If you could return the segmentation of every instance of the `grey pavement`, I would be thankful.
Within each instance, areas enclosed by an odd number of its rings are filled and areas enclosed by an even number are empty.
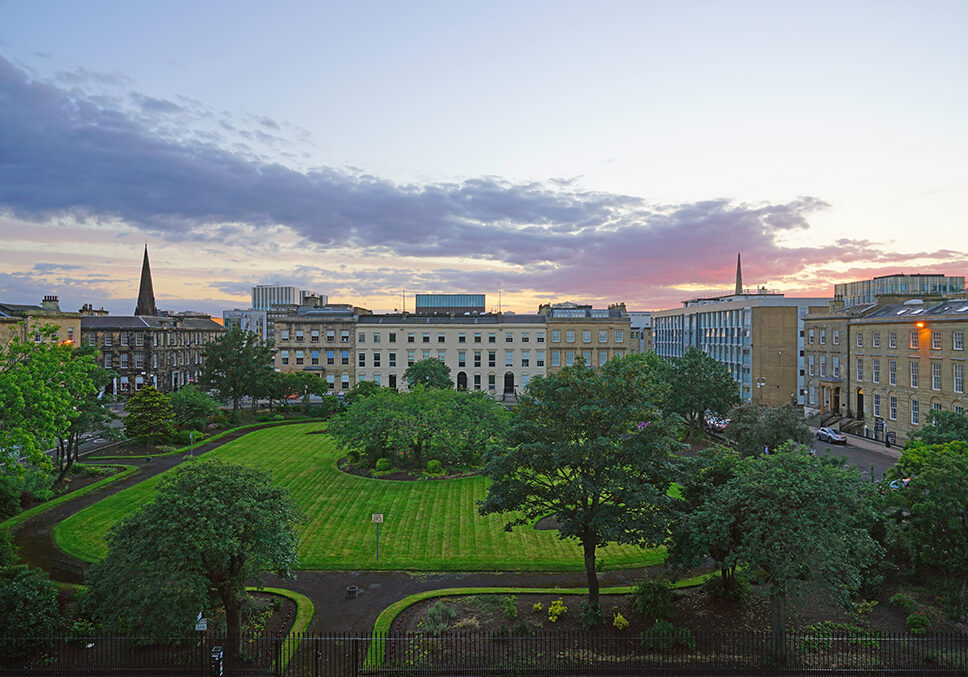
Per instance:
[[[835,457],[842,456],[860,469],[865,478],[870,478],[872,472],[874,480],[880,481],[886,472],[896,464],[901,455],[901,450],[895,446],[888,448],[883,443],[846,433],[847,441],[846,445],[836,445],[814,439],[812,446],[818,453]],[[811,427],[811,432],[816,435],[816,427]]]

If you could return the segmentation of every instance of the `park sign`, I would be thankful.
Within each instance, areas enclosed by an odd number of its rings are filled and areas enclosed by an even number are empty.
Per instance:
[[[371,522],[375,524],[379,524],[383,523],[384,519],[384,515],[381,513],[375,513],[371,515]]]

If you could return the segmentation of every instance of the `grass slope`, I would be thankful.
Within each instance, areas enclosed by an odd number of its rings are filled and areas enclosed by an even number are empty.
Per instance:
[[[320,424],[304,424],[254,431],[207,454],[235,463],[264,468],[283,486],[287,487],[308,518],[301,527],[300,568],[314,570],[335,569],[432,570],[436,571],[507,570],[558,571],[583,570],[581,548],[574,542],[558,540],[556,532],[520,527],[510,534],[502,529],[507,519],[501,516],[479,517],[476,502],[485,496],[487,481],[483,476],[443,481],[407,482],[362,478],[342,473],[336,468],[337,450],[329,436],[305,434]],[[110,526],[151,498],[162,474],[85,508],[55,527],[54,540],[62,550],[87,561],[94,561],[106,555],[105,537]],[[599,551],[606,568],[628,568],[654,565],[664,560],[663,550],[646,550],[633,546],[612,545]],[[369,522],[372,512],[385,514],[380,537],[380,561],[375,560],[376,527]]]

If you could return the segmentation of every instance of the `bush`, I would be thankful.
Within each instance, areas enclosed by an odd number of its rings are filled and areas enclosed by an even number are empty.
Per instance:
[[[548,620],[553,623],[557,622],[558,618],[567,612],[567,608],[563,603],[562,599],[558,599],[551,603],[548,608]]]
[[[543,606],[541,602],[534,602],[533,607],[532,606],[533,612],[540,613],[543,611]]]
[[[194,444],[198,444],[206,436],[202,433],[191,430],[177,430],[169,439],[170,442],[178,446],[188,446],[192,444],[194,438]]]
[[[536,631],[533,625],[524,621],[519,621],[511,630],[511,634],[514,636],[525,637],[534,635]]]
[[[629,596],[632,605],[640,614],[658,619],[665,617],[671,609],[672,603],[672,593],[671,584],[666,580],[649,578],[647,577],[636,584]]]
[[[380,472],[390,471],[392,467],[392,461],[388,458],[384,457],[377,460],[375,465],[375,469]]]
[[[35,637],[49,636],[56,632],[60,625],[60,615],[57,604],[57,590],[44,571],[37,569],[31,569],[24,565],[6,567],[0,570],[0,638]],[[8,657],[20,654],[28,648],[30,640],[22,639],[0,639],[0,654]]]
[[[443,468],[440,461],[436,459],[431,459],[427,464],[427,472],[431,474],[439,474],[443,472]]]
[[[702,586],[704,593],[711,599],[717,602],[735,603],[744,604],[749,597],[751,590],[751,584],[745,575],[738,572],[732,575],[727,583],[721,575],[715,575],[706,579]]]
[[[612,623],[613,627],[620,631],[625,629],[629,626],[629,622],[620,612],[616,611]]]
[[[684,628],[678,628],[666,620],[658,620],[652,628],[643,634],[642,645],[645,649],[666,653],[678,650],[694,650],[696,643],[695,638],[692,632]]]
[[[603,617],[601,609],[599,605],[590,603],[586,601],[581,604],[580,611],[581,625],[587,629],[595,628],[603,624]]]
[[[428,633],[434,635],[438,635],[449,628],[450,623],[457,615],[456,611],[439,600],[429,608],[425,622],[425,627]]]
[[[360,461],[360,456],[359,452],[355,451],[349,451],[347,454],[347,459],[349,463],[356,464]]]
[[[923,612],[914,612],[907,617],[906,622],[907,629],[912,635],[919,636],[925,635],[930,627],[930,619]]]
[[[506,617],[513,620],[513,619],[517,618],[516,601],[516,597],[513,595],[508,595],[504,597],[503,604],[503,612]]]
[[[18,552],[13,540],[12,534],[8,528],[4,527],[0,527],[0,568],[16,563],[18,556]]]
[[[902,592],[898,592],[889,599],[890,603],[903,609],[910,612],[914,611],[917,607],[917,604],[912,597]]]

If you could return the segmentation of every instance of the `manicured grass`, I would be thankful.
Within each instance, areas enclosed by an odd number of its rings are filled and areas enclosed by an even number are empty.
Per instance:
[[[300,569],[488,570],[570,571],[583,569],[582,553],[576,542],[558,540],[556,532],[519,527],[510,533],[504,531],[506,516],[478,516],[476,502],[484,497],[488,480],[482,477],[437,481],[408,482],[371,479],[344,474],[336,468],[337,452],[331,437],[305,433],[319,428],[319,424],[290,425],[252,432],[208,454],[228,461],[265,468],[280,484],[288,488],[308,518],[301,528]],[[53,532],[56,544],[68,553],[90,562],[106,555],[105,535],[111,525],[151,498],[161,474],[85,509],[58,525]],[[664,550],[646,550],[634,546],[612,545],[598,550],[606,568],[626,568],[648,566],[664,561]],[[381,528],[379,563],[375,559],[376,527],[371,522],[371,513],[384,513],[385,521]]]

